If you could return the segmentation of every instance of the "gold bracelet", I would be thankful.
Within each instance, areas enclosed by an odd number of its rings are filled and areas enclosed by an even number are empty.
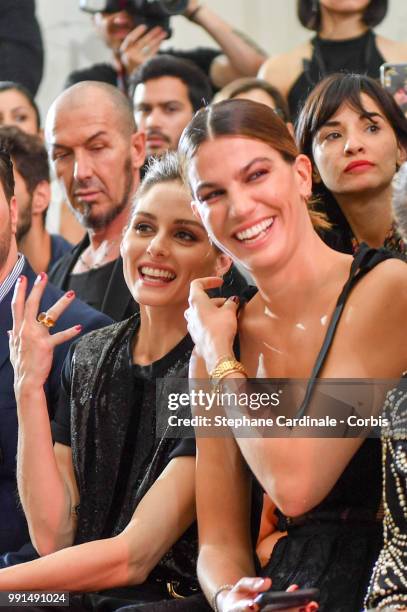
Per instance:
[[[248,376],[243,364],[238,361],[233,357],[229,356],[226,356],[219,361],[213,370],[209,373],[211,380],[221,380],[226,376],[233,373],[240,373],[247,377]]]
[[[222,592],[226,590],[231,591],[234,587],[234,585],[229,584],[225,584],[221,586],[220,586],[215,593],[212,599],[212,607],[214,611],[215,612],[220,612],[220,611],[217,604],[217,599],[221,592]]]

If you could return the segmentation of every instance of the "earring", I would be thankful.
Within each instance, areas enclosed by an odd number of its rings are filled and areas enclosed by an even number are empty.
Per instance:
[[[319,0],[312,0],[312,4],[311,9],[312,13],[316,14],[319,10]]]

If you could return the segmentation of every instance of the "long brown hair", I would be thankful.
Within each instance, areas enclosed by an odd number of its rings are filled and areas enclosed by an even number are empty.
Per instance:
[[[200,146],[207,141],[224,136],[240,136],[261,141],[277,151],[288,164],[293,164],[299,153],[297,146],[285,124],[272,109],[265,105],[248,100],[237,99],[223,101],[201,109],[194,117],[182,134],[179,145],[179,152],[182,159],[184,176],[187,180],[188,165],[197,153]],[[312,222],[315,228],[327,229],[329,225],[323,214],[310,209],[310,214]]]

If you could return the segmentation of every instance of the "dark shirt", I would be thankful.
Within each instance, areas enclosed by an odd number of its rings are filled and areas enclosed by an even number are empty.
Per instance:
[[[1,0],[0,7],[0,80],[14,81],[23,84],[35,97],[42,78],[44,57],[41,33],[38,22],[35,16],[35,0]]]
[[[317,36],[312,39],[313,53],[311,60],[303,60],[304,69],[292,87],[288,95],[288,100],[291,117],[295,120],[301,109],[303,103],[316,84],[326,76],[338,72],[350,72],[360,74],[365,74],[373,78],[380,78],[380,67],[385,61],[383,57],[377,48],[375,35],[370,29],[361,36],[345,40],[326,40]]]
[[[92,269],[87,272],[78,274],[71,274],[69,278],[68,288],[75,291],[76,295],[82,300],[97,310],[101,311],[106,289],[113,271],[116,260],[98,268]]]
[[[106,82],[114,86],[118,86],[118,73],[112,65],[104,63],[95,64],[87,68],[75,71],[69,74],[64,87],[67,88],[76,83],[87,80]],[[215,58],[222,54],[220,50],[202,47],[189,50],[181,50],[169,49],[161,52],[181,59],[185,59],[194,62],[209,78],[211,65]]]
[[[73,245],[63,238],[61,235],[51,234],[51,257],[47,271],[49,271],[52,267],[64,254],[68,252],[72,249]]]

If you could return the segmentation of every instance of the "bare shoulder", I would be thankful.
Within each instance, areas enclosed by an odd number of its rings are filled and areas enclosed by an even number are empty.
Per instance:
[[[377,46],[382,55],[386,62],[393,63],[403,63],[407,62],[407,43],[393,40],[377,35],[376,40]]]
[[[261,67],[258,76],[266,80],[279,89],[282,94],[287,96],[292,86],[303,70],[303,59],[311,59],[312,53],[311,43],[308,41],[287,52],[270,57]]]
[[[389,310],[407,309],[407,267],[406,263],[399,259],[394,258],[386,260],[377,265],[374,269],[365,276],[355,289],[355,295],[359,298],[368,299],[372,308],[376,302],[378,307],[386,306],[387,313]]]

